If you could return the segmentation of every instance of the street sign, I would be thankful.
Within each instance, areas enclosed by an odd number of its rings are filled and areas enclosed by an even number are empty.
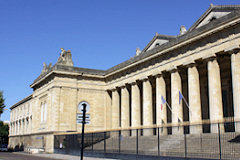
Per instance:
[[[77,120],[82,120],[83,119],[83,115],[78,113],[77,116]],[[85,117],[86,119],[90,119],[90,114],[86,114]]]
[[[77,120],[77,124],[82,124],[82,120]],[[90,120],[85,120],[85,124],[90,124]]]
[[[83,118],[83,114],[78,113],[77,116],[77,124],[82,124]],[[85,124],[90,124],[90,120],[91,118],[90,114],[86,114],[85,117]]]
[[[78,107],[78,111],[83,114],[83,106],[85,103],[86,107],[86,113],[88,113],[90,109],[90,105],[85,101],[81,101],[83,102],[79,103]]]

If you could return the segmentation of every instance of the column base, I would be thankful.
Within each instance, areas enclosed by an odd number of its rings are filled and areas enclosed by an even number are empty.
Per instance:
[[[139,128],[138,132],[136,131],[138,130],[132,130],[131,132],[131,136],[133,136],[133,137],[137,136],[137,133],[138,133],[138,136],[142,135],[141,134],[141,130]]]
[[[159,128],[159,134],[162,135],[168,135],[167,128],[168,127],[161,127],[163,128]]]
[[[143,129],[143,136],[152,136],[153,134],[153,129]]]
[[[240,132],[240,122],[235,122],[235,132]]]
[[[172,127],[172,134],[175,135],[183,135],[184,133],[184,127],[182,126],[176,126]]]
[[[219,132],[218,125],[218,124],[211,124],[211,133],[218,133]],[[224,133],[224,124],[219,124],[220,130],[220,133]]]
[[[113,131],[111,132],[110,133],[110,137],[118,137],[119,136],[119,132],[115,132]]]
[[[124,136],[130,136],[130,131],[129,130],[123,131],[125,130],[121,131],[121,135]]]
[[[190,134],[201,134],[203,132],[202,125],[194,125],[190,126]]]

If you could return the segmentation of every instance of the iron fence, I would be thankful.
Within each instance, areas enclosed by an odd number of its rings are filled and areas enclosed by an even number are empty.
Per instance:
[[[222,159],[240,159],[240,133],[235,132],[235,122],[223,122],[221,123],[208,123],[192,125],[169,126],[161,127],[144,128],[99,132],[85,134],[84,146],[84,150],[93,153],[114,153],[140,155],[148,155],[157,157],[162,156],[174,157],[193,158]],[[64,135],[55,135],[54,140],[54,153],[60,153],[78,155],[80,154],[81,138],[81,134],[66,134]],[[200,133],[190,134],[190,130],[199,129],[204,131]]]

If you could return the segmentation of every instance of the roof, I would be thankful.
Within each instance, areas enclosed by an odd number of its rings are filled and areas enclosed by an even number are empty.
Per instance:
[[[11,110],[20,105],[32,99],[32,94],[28,96],[22,100],[10,107]]]
[[[147,50],[153,43],[156,39],[160,39],[167,40],[171,41],[171,40],[176,38],[176,36],[164,35],[159,35],[157,32],[156,34],[153,38],[147,45],[143,50],[142,52],[146,52]]]
[[[41,75],[35,80],[33,84],[38,81],[44,77],[52,71],[57,70],[68,71],[77,73],[81,73],[100,76],[108,76],[108,75],[118,71],[123,68],[133,64],[137,64],[140,60],[143,60],[161,51],[163,51],[170,48],[175,46],[185,41],[193,38],[205,32],[215,28],[224,24],[230,22],[235,19],[240,17],[240,5],[233,5],[215,6],[211,5],[207,11],[199,18],[185,34],[177,36],[159,35],[157,33],[144,49],[140,55],[136,56],[132,57],[132,58],[117,65],[107,70],[99,70],[83,68],[67,66],[56,65],[52,67],[49,71]],[[212,10],[230,11],[232,12],[228,14],[215,20],[208,23],[207,24],[197,28],[196,27]],[[169,41],[161,45],[150,50],[147,50],[156,39],[165,39],[169,40]]]
[[[201,23],[204,19],[205,18],[206,18],[209,13],[213,11],[231,11],[240,10],[240,5],[215,5],[211,4],[210,6],[198,20],[190,27],[188,31],[191,31],[195,29],[197,25]]]

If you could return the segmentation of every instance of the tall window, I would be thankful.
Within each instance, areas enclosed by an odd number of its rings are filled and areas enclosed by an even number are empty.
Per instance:
[[[44,121],[48,120],[47,119],[47,103],[45,101],[44,108]]]
[[[43,122],[43,111],[44,107],[43,109],[43,103],[41,103],[41,122]]]

